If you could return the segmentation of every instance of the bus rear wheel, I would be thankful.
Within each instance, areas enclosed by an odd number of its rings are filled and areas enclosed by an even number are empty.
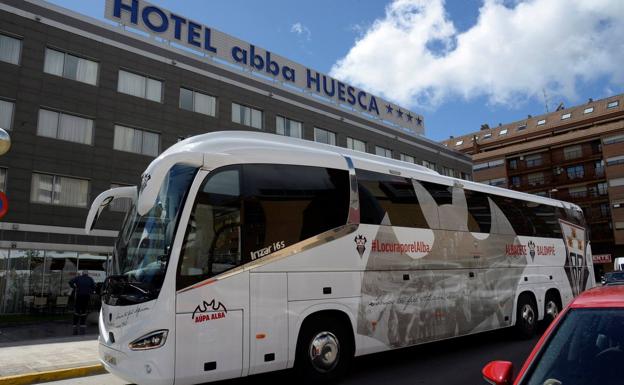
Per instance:
[[[546,326],[550,325],[550,324],[558,315],[561,310],[561,306],[558,299],[556,295],[550,294],[546,296],[545,303],[545,311],[544,322]]]
[[[521,295],[518,300],[516,320],[515,326],[521,338],[530,339],[535,333],[538,317],[537,308],[532,298],[528,295]]]
[[[340,379],[347,371],[353,357],[353,349],[347,328],[340,323],[333,320],[321,318],[305,324],[299,336],[295,364],[295,369],[300,379],[305,383],[331,383]]]

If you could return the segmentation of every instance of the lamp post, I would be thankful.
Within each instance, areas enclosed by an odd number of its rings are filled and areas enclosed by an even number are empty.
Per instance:
[[[7,131],[1,128],[0,129],[0,156],[5,154],[6,153],[7,153],[11,146],[11,140],[9,135]]]

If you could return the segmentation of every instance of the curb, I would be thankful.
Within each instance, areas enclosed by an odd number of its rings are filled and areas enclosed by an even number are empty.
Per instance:
[[[105,367],[101,364],[97,364],[95,365],[84,366],[78,367],[54,370],[50,371],[27,373],[18,375],[0,377],[0,385],[23,385],[54,381],[106,373]]]

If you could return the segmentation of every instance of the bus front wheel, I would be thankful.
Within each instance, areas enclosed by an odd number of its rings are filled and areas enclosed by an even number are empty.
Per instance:
[[[304,324],[298,340],[295,364],[295,369],[300,379],[307,383],[329,383],[337,381],[345,374],[352,360],[354,352],[349,336],[349,330],[340,322],[327,318],[321,318]]]

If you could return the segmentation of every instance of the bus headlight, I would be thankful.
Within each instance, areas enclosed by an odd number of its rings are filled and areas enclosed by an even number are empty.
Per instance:
[[[164,345],[168,334],[168,330],[158,330],[140,337],[128,344],[131,350],[145,350],[158,348]]]

